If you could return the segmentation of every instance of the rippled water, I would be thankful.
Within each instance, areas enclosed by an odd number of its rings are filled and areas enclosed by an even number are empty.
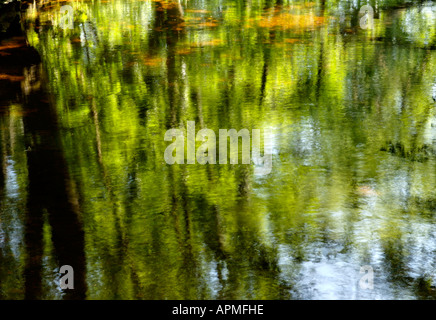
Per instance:
[[[376,1],[373,29],[361,29],[358,4],[346,1],[177,1],[101,0],[74,2],[74,29],[62,29],[59,7],[49,2],[28,8],[25,27],[27,39],[39,52],[42,62],[25,68],[22,79],[0,77],[0,84],[13,83],[12,89],[0,91],[0,113],[2,172],[0,190],[0,297],[10,299],[32,298],[147,299],[436,299],[436,106],[431,95],[436,82],[436,6],[430,2],[418,7],[399,1]],[[254,164],[166,164],[164,133],[171,128],[186,129],[187,121],[195,121],[197,129],[271,129],[273,157],[271,174],[254,175]],[[75,291],[64,294],[58,287],[60,265],[73,265],[75,272]],[[360,284],[363,266],[369,266],[374,272],[374,289],[364,289]]]

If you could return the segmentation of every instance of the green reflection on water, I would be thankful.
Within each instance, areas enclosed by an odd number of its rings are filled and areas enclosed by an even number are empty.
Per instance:
[[[43,236],[37,257],[29,260],[25,237],[36,225],[28,222],[28,198],[33,199],[29,178],[26,148],[45,150],[47,142],[56,144],[59,179],[51,189],[61,188],[70,205],[64,207],[77,215],[77,219],[71,216],[79,240],[83,228],[83,242],[72,237],[76,262],[83,251],[86,271],[78,272],[88,299],[288,299],[435,298],[436,246],[434,219],[436,198],[435,141],[436,112],[431,95],[436,70],[435,11],[404,6],[399,2],[378,2],[374,30],[359,29],[358,10],[346,1],[293,2],[289,1],[180,1],[118,1],[72,2],[75,12],[74,30],[60,29],[58,7],[30,8],[26,35],[42,57],[43,78],[54,112],[42,115],[58,123],[43,129],[55,139],[44,138],[23,112],[10,112],[1,116],[3,179],[0,225],[0,297],[21,299],[27,289],[23,279],[31,263],[41,264],[41,298],[62,298],[55,286],[57,259],[68,261],[68,251],[60,259],[56,248],[65,248],[66,239],[53,237],[56,227],[48,207],[37,224]],[[186,128],[187,121],[195,121],[198,129],[274,129],[272,173],[266,176],[253,175],[253,165],[166,165],[164,133],[171,128]],[[372,265],[376,277],[373,292],[358,288],[360,266]],[[67,227],[58,220],[58,229]]]

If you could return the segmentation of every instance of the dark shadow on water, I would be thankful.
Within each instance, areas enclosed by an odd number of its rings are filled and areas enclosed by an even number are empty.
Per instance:
[[[0,43],[4,53],[0,63],[0,69],[3,76],[1,82],[0,100],[4,106],[10,103],[21,103],[24,111],[23,121],[25,136],[28,176],[28,186],[27,209],[25,213],[25,233],[24,240],[27,253],[25,263],[24,275],[25,281],[25,299],[38,299],[43,296],[42,275],[43,235],[44,213],[48,212],[48,221],[51,227],[54,252],[59,268],[63,265],[71,265],[74,270],[74,290],[65,290],[63,297],[67,299],[84,299],[86,295],[84,246],[84,235],[79,217],[79,209],[78,198],[75,192],[67,169],[59,136],[59,130],[56,119],[56,113],[49,101],[49,97],[43,87],[43,73],[39,56],[36,50],[27,46],[24,37],[16,37]],[[3,190],[5,177],[4,154],[3,145],[0,149],[1,159],[0,190]]]

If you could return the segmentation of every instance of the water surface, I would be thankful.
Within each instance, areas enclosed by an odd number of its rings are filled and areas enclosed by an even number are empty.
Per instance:
[[[0,299],[41,298],[140,299],[436,299],[436,189],[436,110],[432,95],[436,74],[436,8],[433,2],[420,5],[399,1],[372,1],[376,18],[372,29],[361,29],[359,10],[364,3],[343,1],[182,1],[98,0],[70,2],[74,10],[74,29],[62,29],[58,3],[44,2],[27,10],[25,29],[29,43],[37,49],[42,62],[27,66],[21,78],[0,78],[0,85],[11,85],[0,93],[0,157]],[[196,121],[196,129],[272,129],[273,166],[270,175],[254,175],[254,165],[166,165],[164,133],[171,128],[186,128],[187,121]],[[75,270],[75,290],[66,293],[58,289],[60,265],[72,265]],[[361,266],[371,266],[374,271],[374,290],[363,290],[359,285]]]

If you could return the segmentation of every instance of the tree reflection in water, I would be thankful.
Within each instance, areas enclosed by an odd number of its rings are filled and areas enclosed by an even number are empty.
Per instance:
[[[41,3],[28,9],[25,30],[28,41],[36,49],[24,48],[23,39],[0,43],[0,281],[0,298],[145,299],[300,299],[435,298],[435,198],[436,112],[432,98],[436,65],[435,45],[436,17],[431,9],[400,2],[380,1],[375,9],[374,29],[359,28],[359,8],[346,1],[208,1],[115,1],[73,2],[75,13],[74,30],[60,29],[58,7]],[[253,165],[167,165],[164,161],[164,133],[170,128],[184,127],[188,121],[195,121],[198,129],[259,129],[271,127],[274,134],[274,155],[272,172],[267,176],[255,176]],[[75,290],[62,293],[57,286],[60,265],[73,265],[75,273]],[[368,265],[374,269],[374,290],[359,289],[360,267]]]

